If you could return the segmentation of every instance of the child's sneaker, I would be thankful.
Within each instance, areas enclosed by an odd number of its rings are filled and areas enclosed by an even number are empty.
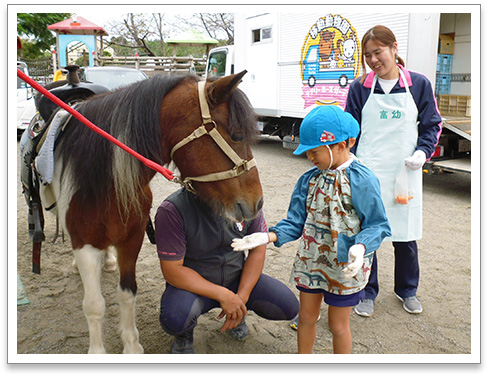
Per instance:
[[[290,327],[294,330],[297,330],[298,327],[299,315],[296,315],[290,323]]]
[[[297,330],[298,328],[299,315],[300,314],[296,315],[294,319],[290,322],[290,326],[293,330]],[[321,317],[321,313],[318,317],[317,321],[319,321]]]
[[[356,314],[357,314],[364,317],[368,317],[372,316],[374,309],[374,300],[370,299],[365,299],[361,301],[356,305],[354,310]]]

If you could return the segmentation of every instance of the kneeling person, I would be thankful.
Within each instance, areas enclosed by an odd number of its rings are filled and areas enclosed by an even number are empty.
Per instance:
[[[155,219],[155,225],[157,249],[163,275],[166,281],[166,287],[161,300],[160,323],[165,332],[176,337],[170,353],[193,353],[193,330],[197,324],[199,316],[215,308],[221,307],[219,318],[226,318],[220,332],[228,330],[238,339],[243,339],[249,334],[245,322],[245,316],[250,309],[261,317],[271,320],[290,320],[295,317],[299,310],[299,303],[293,292],[284,284],[262,273],[265,258],[266,246],[262,245],[251,249],[247,257],[241,252],[234,252],[231,246],[232,239],[257,232],[268,232],[262,210],[257,218],[249,222],[233,223],[228,219],[214,214],[212,210],[196,196],[182,188],[170,196],[159,206]]]

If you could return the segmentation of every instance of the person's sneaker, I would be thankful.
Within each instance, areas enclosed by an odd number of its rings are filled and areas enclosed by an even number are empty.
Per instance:
[[[193,330],[192,330],[175,337],[174,336],[175,339],[171,349],[171,354],[193,354],[195,353],[193,349]]]
[[[422,306],[419,300],[416,296],[414,296],[403,298],[397,295],[396,295],[403,303],[403,308],[408,312],[412,314],[418,314],[422,312],[423,310]]]
[[[236,327],[232,329],[230,329],[230,334],[236,339],[240,341],[241,341],[245,340],[248,336],[249,334],[249,330],[247,325],[246,324],[245,319],[243,319],[243,321]]]
[[[299,315],[300,314],[296,315],[294,319],[290,322],[290,326],[293,330],[297,330],[298,329]],[[321,313],[318,317],[317,321],[319,321],[321,317]]]
[[[293,330],[297,330],[298,328],[299,314],[295,316],[296,317],[292,319],[294,320],[291,320],[290,325],[290,326]]]
[[[369,317],[373,315],[374,307],[374,300],[370,299],[364,299],[357,304],[354,309],[355,313],[361,316],[365,317]]]

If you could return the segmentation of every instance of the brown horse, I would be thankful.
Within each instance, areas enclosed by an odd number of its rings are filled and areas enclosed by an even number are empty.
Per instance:
[[[256,122],[255,115],[245,95],[237,87],[245,72],[204,83],[195,76],[157,76],[111,93],[97,95],[79,104],[77,110],[89,120],[143,156],[162,165],[168,165],[172,160],[178,168],[185,186],[196,194],[217,212],[235,221],[249,220],[255,217],[263,205],[262,190],[250,146],[256,136]],[[105,353],[102,337],[102,321],[105,309],[105,302],[100,289],[101,266],[110,246],[116,248],[120,277],[118,292],[121,314],[121,336],[124,346],[124,353],[143,353],[135,323],[135,298],[137,287],[135,273],[136,262],[143,240],[152,202],[152,193],[148,185],[155,173],[135,158],[72,118],[56,145],[54,178],[51,185],[43,187],[41,194],[43,201],[56,201],[56,207],[52,210],[58,215],[65,232],[69,234],[84,288],[83,308],[88,324],[90,340],[89,353]],[[211,113],[203,120],[204,115],[207,107]],[[197,88],[202,86],[200,99]]]

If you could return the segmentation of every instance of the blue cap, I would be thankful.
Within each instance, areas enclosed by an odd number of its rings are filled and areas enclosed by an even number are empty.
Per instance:
[[[328,145],[337,143],[351,138],[355,138],[359,135],[360,129],[359,125],[355,118],[349,113],[345,112],[337,106],[333,105],[321,105],[310,111],[303,120],[300,127],[300,144],[294,152],[295,155],[299,155],[307,151],[323,145]]]

